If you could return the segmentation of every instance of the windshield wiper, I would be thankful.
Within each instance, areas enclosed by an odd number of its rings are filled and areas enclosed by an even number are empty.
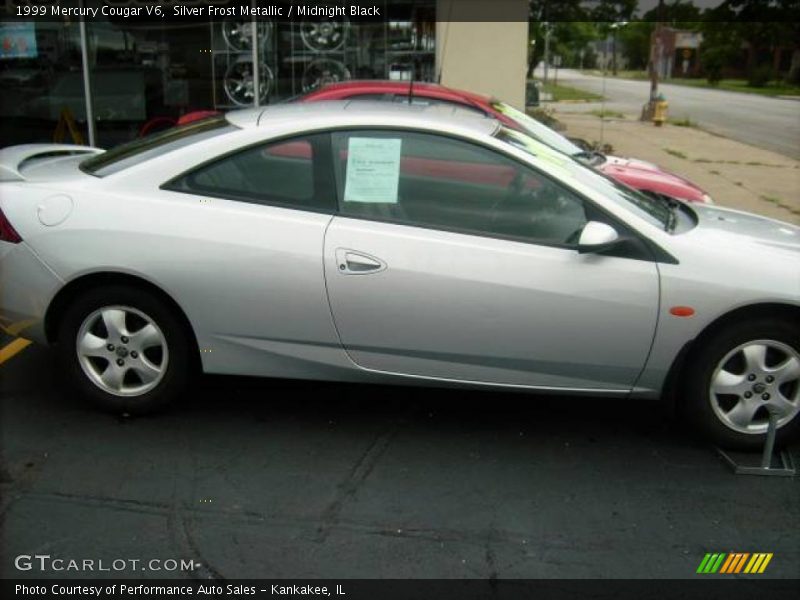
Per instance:
[[[677,200],[659,195],[659,198],[668,210],[668,216],[665,225],[665,231],[669,232],[673,232],[677,224],[677,217],[680,210],[680,204]]]
[[[572,157],[583,162],[584,160],[593,166],[605,162],[605,157],[602,153],[595,151],[581,151],[573,154]]]
[[[660,202],[668,210],[667,218],[663,229],[668,232],[673,232],[677,224],[677,216],[680,209],[681,203],[675,199],[653,192],[643,192],[646,197]]]

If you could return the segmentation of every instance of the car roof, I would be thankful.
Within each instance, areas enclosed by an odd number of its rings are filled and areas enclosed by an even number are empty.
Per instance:
[[[500,125],[498,121],[458,106],[444,105],[425,106],[364,100],[346,100],[342,101],[323,101],[312,103],[293,103],[270,105],[266,107],[245,109],[228,112],[225,117],[232,124],[240,128],[283,126],[288,122],[301,123],[305,130],[356,126],[418,128],[422,129],[459,131],[474,135],[492,135]]]

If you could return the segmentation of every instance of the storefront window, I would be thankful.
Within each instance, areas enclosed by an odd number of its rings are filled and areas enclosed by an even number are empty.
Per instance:
[[[18,22],[0,22],[0,132],[3,146],[34,142],[58,142],[83,144],[88,142],[79,32],[78,22]]]
[[[88,23],[89,59],[98,147],[111,147],[128,140],[174,126],[182,114],[212,107],[213,83],[210,76],[212,61],[209,42],[209,25],[201,23],[133,23],[123,18],[103,20],[98,19]]]
[[[236,19],[204,22],[139,22],[119,17],[99,17],[87,22],[87,45],[97,146],[106,148],[174,126],[181,116],[194,111],[225,110],[284,101],[332,82],[354,79],[434,80],[435,48],[435,0],[377,1],[385,18],[380,22],[357,22],[342,18],[285,22],[280,21]],[[0,52],[0,73],[7,91],[0,99],[4,129],[3,144],[60,141],[87,143],[86,113],[78,23],[2,23],[4,47]],[[256,85],[252,43],[254,26],[257,39],[258,91]]]

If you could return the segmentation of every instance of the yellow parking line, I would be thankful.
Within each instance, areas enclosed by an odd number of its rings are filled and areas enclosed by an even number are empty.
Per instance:
[[[18,338],[0,349],[0,364],[2,364],[14,356],[32,343],[31,341],[23,338]]]
[[[14,322],[6,325],[4,324],[0,324],[0,329],[7,334],[13,336],[17,336],[24,329],[34,323],[35,323],[35,319],[22,320],[24,321]]]

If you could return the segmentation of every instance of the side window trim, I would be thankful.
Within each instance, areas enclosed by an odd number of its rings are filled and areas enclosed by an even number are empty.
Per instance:
[[[159,186],[161,190],[259,205],[290,209],[299,211],[334,215],[338,213],[338,204],[335,191],[335,183],[331,150],[331,137],[327,131],[311,131],[298,134],[291,134],[257,142],[222,153],[182,171]],[[256,200],[252,197],[228,192],[199,191],[185,188],[180,185],[181,181],[209,166],[237,155],[261,148],[266,148],[284,143],[307,140],[313,145],[312,164],[314,188],[313,197],[320,202],[324,202],[325,206],[304,206],[289,202],[284,202],[266,198]]]

